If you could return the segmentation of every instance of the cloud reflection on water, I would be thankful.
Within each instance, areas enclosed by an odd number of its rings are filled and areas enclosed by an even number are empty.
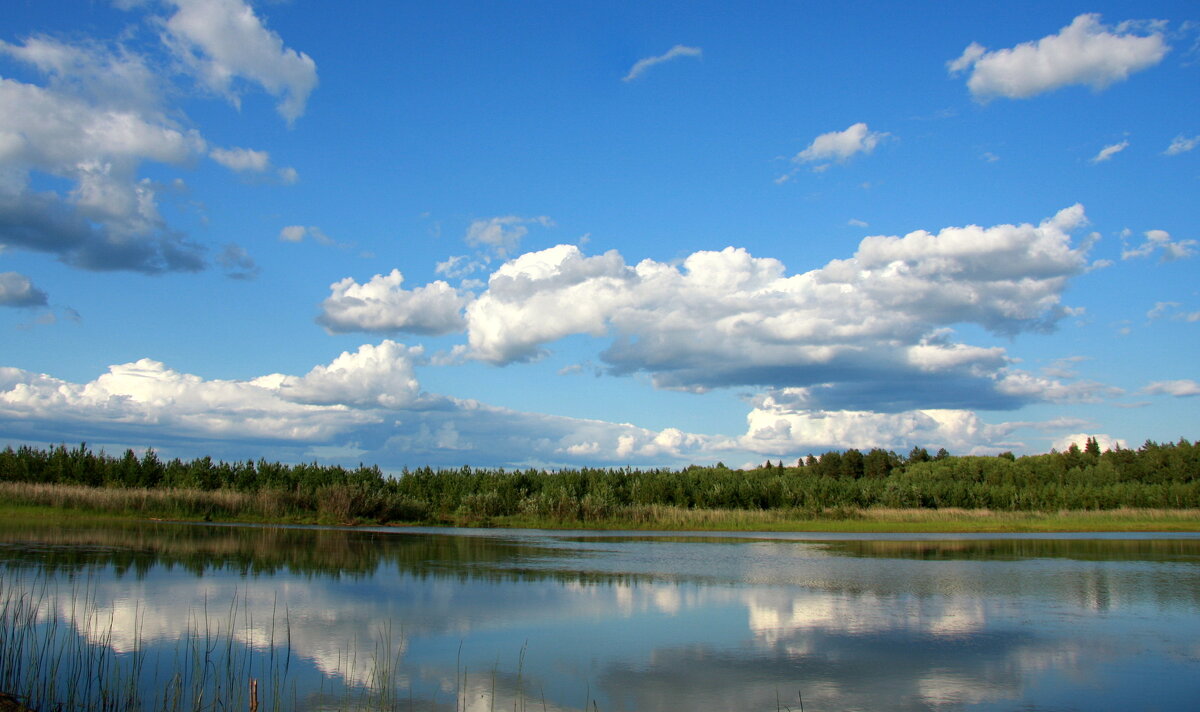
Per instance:
[[[1189,556],[1152,551],[1133,558],[1118,545],[1116,561],[1104,561],[1091,541],[1088,556],[1001,558],[966,556],[958,543],[931,557],[930,542],[865,556],[822,543],[787,541],[625,541],[545,538],[380,536],[353,542],[362,532],[296,534],[297,541],[320,536],[331,552],[361,552],[349,578],[312,558],[284,558],[257,573],[247,570],[229,537],[262,536],[261,532],[199,528],[156,544],[154,563],[132,569],[116,563],[129,553],[110,538],[73,563],[50,571],[29,568],[29,549],[0,548],[3,579],[85,580],[101,615],[85,620],[61,600],[53,611],[83,636],[119,652],[171,649],[183,629],[232,630],[237,643],[262,655],[288,638],[301,675],[351,685],[368,685],[376,668],[373,657],[381,643],[398,666],[397,685],[432,707],[447,704],[447,689],[461,693],[469,710],[485,703],[507,708],[515,704],[579,709],[590,689],[606,709],[776,709],[776,702],[794,707],[798,690],[811,708],[957,709],[1026,699],[1046,679],[1067,679],[1086,696],[1105,689],[1102,672],[1134,655],[1164,659],[1164,666],[1196,667],[1194,636],[1200,632],[1200,572]],[[1187,689],[1186,679],[1156,692],[1167,697]],[[516,674],[522,649],[529,651],[520,677]]]

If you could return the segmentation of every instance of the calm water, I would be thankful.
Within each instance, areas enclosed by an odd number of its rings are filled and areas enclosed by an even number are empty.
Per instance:
[[[778,710],[829,710],[1200,710],[1200,536],[1144,536],[667,535],[521,531],[276,528],[147,524],[101,529],[15,529],[0,525],[0,580],[5,592],[39,591],[43,620],[123,656],[141,655],[148,679],[167,680],[182,637],[233,640],[253,674],[284,669],[287,707],[325,709],[388,672],[401,709]],[[80,615],[79,599],[88,600],[94,613]]]

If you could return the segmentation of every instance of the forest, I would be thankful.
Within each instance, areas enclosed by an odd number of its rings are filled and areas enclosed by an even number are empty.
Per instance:
[[[802,458],[792,464],[769,461],[752,470],[731,469],[722,464],[674,469],[591,468],[569,469],[406,469],[394,477],[373,466],[348,467],[259,461],[161,460],[152,448],[140,456],[128,449],[121,457],[93,451],[84,443],[76,447],[6,447],[0,454],[0,491],[6,504],[184,519],[342,523],[494,524],[500,521],[568,524],[619,520],[646,524],[648,513],[663,510],[783,511],[811,517],[875,508],[934,510],[951,508],[1002,512],[1137,509],[1190,509],[1200,507],[1200,444],[1181,439],[1175,443],[1146,442],[1141,448],[1100,450],[1094,439],[1065,451],[1036,455],[954,456],[942,449],[933,455],[919,446],[904,456],[884,449],[832,451]]]

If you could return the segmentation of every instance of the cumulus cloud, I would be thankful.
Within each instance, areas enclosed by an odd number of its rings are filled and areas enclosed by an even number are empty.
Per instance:
[[[1177,155],[1188,152],[1196,148],[1200,143],[1200,135],[1194,136],[1189,138],[1181,135],[1174,138],[1169,146],[1164,152],[1165,155]]]
[[[1106,146],[1100,150],[1098,154],[1089,161],[1094,164],[1110,160],[1112,156],[1126,149],[1130,143],[1127,139],[1119,143]]]
[[[0,306],[17,307],[34,307],[47,305],[47,294],[34,286],[27,276],[10,270],[9,272],[0,272]]]
[[[275,374],[257,379],[251,383],[276,391],[284,400],[315,405],[351,405],[357,407],[405,408],[414,404],[420,394],[420,387],[413,371],[413,364],[423,359],[422,347],[409,347],[385,339],[378,345],[363,344],[355,353],[344,352],[328,365],[318,365],[303,377]]]
[[[395,269],[387,275],[378,274],[362,285],[349,277],[330,285],[331,295],[323,301],[317,321],[331,332],[342,333],[358,331],[373,332],[404,332],[432,335],[444,334],[463,330],[465,323],[462,313],[468,298],[444,281],[439,280],[411,290],[402,288],[404,277],[400,271]]]
[[[1055,440],[1052,447],[1061,452],[1068,451],[1073,444],[1081,450],[1085,448],[1089,439],[1095,439],[1101,451],[1128,448],[1127,442],[1123,439],[1113,437],[1107,434],[1097,433],[1093,434],[1081,433],[1074,433]]]
[[[8,430],[24,423],[38,430],[49,427],[62,429],[74,427],[73,432],[88,433],[116,429],[133,438],[137,433],[154,432],[157,438],[202,436],[240,439],[317,440],[329,438],[355,424],[377,421],[378,416],[340,406],[322,406],[293,402],[280,397],[278,391],[248,382],[201,379],[197,376],[178,372],[148,358],[109,367],[108,372],[87,384],[75,384],[52,377],[11,368],[0,368],[0,417],[8,421]]]
[[[929,409],[892,413],[865,411],[826,411],[795,408],[789,396],[794,395],[790,390],[764,399],[747,416],[748,432],[737,440],[738,446],[750,451],[780,456],[793,455],[804,450],[822,450],[852,448],[865,449],[879,447],[903,451],[915,446],[943,448],[959,453],[995,452],[1012,446],[1006,439],[1017,426],[1013,424],[989,425],[972,412],[961,410]]]
[[[612,335],[614,340],[602,356],[614,373],[649,372],[658,386],[694,390],[733,385],[818,386],[827,407],[901,410],[936,401],[943,407],[1010,407],[1040,396],[1004,383],[1011,376],[1004,350],[954,343],[948,326],[970,322],[1002,335],[1048,330],[1067,312],[1060,302],[1069,278],[1086,270],[1086,246],[1072,246],[1070,232],[1087,222],[1082,207],[1073,205],[1039,224],[949,227],[935,234],[919,231],[900,237],[876,236],[862,240],[854,256],[790,277],[779,260],[753,257],[744,248],[694,253],[677,266],[648,260],[630,267],[616,251],[586,257],[576,246],[564,245],[523,255],[504,264],[490,278],[487,289],[467,308],[468,338],[473,357],[498,364],[537,359],[549,343],[571,334]]]
[[[1122,252],[1122,259],[1125,260],[1151,256],[1154,252],[1159,252],[1161,262],[1170,262],[1189,257],[1195,254],[1197,241],[1192,239],[1172,240],[1168,231],[1156,230],[1145,231],[1143,244],[1133,247],[1126,245]],[[1122,234],[1123,241],[1132,235],[1131,231],[1126,230]]]
[[[643,74],[650,68],[658,64],[682,57],[702,58],[702,48],[679,45],[675,45],[663,55],[648,57],[638,60],[631,68],[621,81],[630,82]]]
[[[1098,92],[1160,62],[1169,49],[1160,30],[1152,26],[1148,32],[1139,33],[1132,27],[1137,23],[1127,23],[1114,29],[1102,24],[1099,14],[1081,14],[1058,33],[1011,48],[991,51],[976,43],[969,45],[960,57],[947,63],[950,73],[956,74],[969,70],[968,88],[975,97],[985,101],[994,97],[1025,98],[1070,85],[1086,85]]]
[[[108,372],[87,384],[74,384],[46,375],[0,366],[0,418],[21,421],[44,421],[92,425],[96,428],[122,428],[134,433],[144,426],[165,437],[201,436],[284,441],[324,441],[352,428],[386,422],[377,409],[396,409],[415,405],[419,397],[419,385],[413,375],[413,366],[423,351],[385,340],[377,346],[363,345],[355,353],[346,352],[327,365],[318,366],[302,377],[273,374],[248,381],[209,380],[176,371],[151,358],[109,367]]]
[[[1149,384],[1142,392],[1149,394],[1168,395],[1176,397],[1187,397],[1200,395],[1200,382],[1190,379],[1181,379],[1179,380],[1156,381]]]
[[[503,257],[515,250],[521,240],[528,232],[528,225],[533,224],[549,227],[555,223],[547,216],[528,218],[510,215],[471,221],[464,239],[470,246],[481,246],[495,251],[497,255]]]
[[[535,359],[541,352],[541,345],[573,333],[589,333],[597,337],[605,334],[611,313],[623,303],[632,304],[636,298],[633,292],[635,277],[615,249],[597,257],[586,257],[574,245],[559,245],[549,249],[525,254],[501,266],[489,279],[487,291],[468,307],[469,341],[475,356],[497,364]]]
[[[308,97],[318,82],[315,62],[306,54],[286,47],[278,34],[266,28],[261,20],[243,0],[164,0],[176,10],[163,24],[163,39],[183,63],[211,90],[224,96],[236,105],[239,101],[235,81],[239,78],[255,83],[279,100],[277,110],[290,124],[303,115]]]
[[[842,131],[832,131],[821,135],[814,139],[811,144],[792,158],[795,163],[809,163],[825,161],[834,161],[843,162],[859,153],[870,154],[878,143],[890,135],[885,132],[871,132],[866,123],[858,122]]]

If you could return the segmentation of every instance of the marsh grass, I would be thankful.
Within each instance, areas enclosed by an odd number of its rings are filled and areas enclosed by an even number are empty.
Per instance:
[[[490,524],[497,526],[539,528],[632,529],[678,531],[738,531],[881,532],[1062,532],[1085,531],[1200,531],[1200,509],[1153,509],[1123,508],[1107,510],[1068,510],[1048,512],[1019,512],[953,508],[932,509],[882,508],[833,508],[821,510],[793,509],[752,510],[734,509],[693,509],[660,505],[643,505],[624,508],[610,517],[585,522],[539,517],[516,516],[495,518]]]
[[[2,482],[0,486],[0,499],[11,505],[15,505],[106,514],[185,519],[292,522],[316,520],[322,510],[311,499],[283,490],[263,490],[251,492],[173,488],[153,488],[93,487],[81,485],[14,482]]]
[[[286,617],[272,613],[265,640],[255,640],[256,623],[248,607],[236,596],[219,615],[209,615],[207,600],[202,611],[192,613],[172,652],[149,656],[143,648],[142,611],[135,611],[132,630],[118,630],[114,613],[97,602],[95,587],[86,579],[74,579],[65,590],[44,577],[25,581],[9,576],[0,579],[0,688],[34,710],[95,710],[117,712],[130,710],[193,711],[249,709],[252,682],[264,681],[259,711],[295,709],[288,695],[290,664],[290,626]]]
[[[691,507],[662,504],[598,505],[589,494],[572,507],[522,507],[517,514],[502,514],[482,505],[466,507],[441,518],[414,516],[398,520],[386,519],[378,523],[562,529],[644,529],[688,531],[938,532],[1170,531],[1200,531],[1200,508],[1153,508],[1067,509],[1050,511],[974,509],[955,507],[873,507],[741,508]],[[113,488],[0,481],[0,517],[63,517],[64,512],[93,516],[204,521],[301,524],[367,524],[375,520],[357,518],[346,493],[330,488],[317,498],[290,491],[267,489],[251,492],[163,488]]]

